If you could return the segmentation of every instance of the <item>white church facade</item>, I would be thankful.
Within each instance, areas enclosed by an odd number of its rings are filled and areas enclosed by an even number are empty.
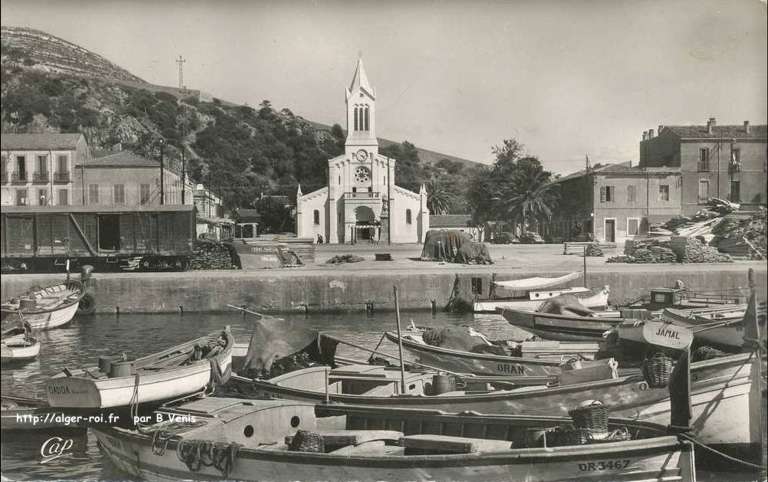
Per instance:
[[[323,239],[327,244],[367,242],[422,243],[429,228],[429,212],[427,208],[427,193],[423,185],[418,193],[397,186],[395,182],[395,170],[396,160],[379,154],[375,128],[376,95],[367,78],[362,61],[360,58],[350,87],[346,89],[347,135],[344,154],[328,160],[328,186],[304,195],[299,185],[297,196],[296,222],[297,236],[303,238]]]

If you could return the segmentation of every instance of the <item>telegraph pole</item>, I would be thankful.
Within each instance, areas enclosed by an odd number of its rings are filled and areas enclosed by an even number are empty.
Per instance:
[[[387,204],[388,220],[387,224],[388,238],[388,245],[391,245],[391,227],[393,219],[391,208],[391,180],[390,163],[390,159],[391,158],[387,157]]]
[[[160,141],[160,204],[164,206],[164,147],[165,141],[161,137]]]
[[[177,60],[176,58],[176,62],[178,65],[178,75],[179,89],[182,90],[186,87],[184,87],[183,78],[183,65],[186,61],[180,54]]]

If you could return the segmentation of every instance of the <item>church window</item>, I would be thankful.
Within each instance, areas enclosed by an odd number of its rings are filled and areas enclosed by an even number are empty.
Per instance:
[[[370,130],[369,125],[369,108],[367,104],[364,108],[364,129],[362,130],[368,131]]]
[[[406,224],[412,224],[412,213],[410,209],[406,209]]]
[[[314,222],[315,225],[319,225],[320,223],[320,214],[319,210],[314,210],[313,214]]]
[[[357,106],[355,106],[354,111],[354,131],[358,131],[359,130],[358,117],[358,110],[359,110]]]

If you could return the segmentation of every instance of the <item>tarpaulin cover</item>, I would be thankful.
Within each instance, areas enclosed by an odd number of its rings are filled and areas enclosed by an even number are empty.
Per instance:
[[[537,311],[543,313],[568,315],[589,316],[593,314],[593,311],[581,304],[579,298],[571,294],[565,294],[546,300]]]
[[[429,345],[469,352],[478,353],[488,353],[505,355],[503,348],[491,344],[484,335],[476,332],[472,328],[449,327],[442,328],[428,328],[423,335],[423,340]]]
[[[333,340],[322,336],[318,331],[306,328],[300,321],[292,321],[276,318],[266,318],[255,321],[254,329],[244,363],[243,368],[246,372],[260,374],[269,372],[276,361],[302,352],[308,354],[312,361],[332,366],[337,343]]]
[[[427,233],[421,257],[422,260],[435,261],[445,261],[454,263],[473,264],[493,264],[488,248],[484,243],[474,242],[468,234],[457,230],[440,230],[438,231],[430,231]]]

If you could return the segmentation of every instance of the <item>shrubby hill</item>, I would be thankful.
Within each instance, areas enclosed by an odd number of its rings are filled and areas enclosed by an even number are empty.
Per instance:
[[[266,100],[256,107],[234,105],[217,99],[207,102],[197,93],[151,85],[105,59],[80,47],[42,32],[26,29],[2,27],[1,49],[0,118],[3,132],[83,132],[94,151],[106,151],[118,146],[155,158],[159,155],[159,139],[165,139],[164,154],[170,165],[179,170],[182,157],[186,160],[189,174],[194,181],[204,183],[222,196],[229,207],[251,207],[260,194],[284,194],[293,198],[298,182],[305,193],[326,185],[326,160],[343,152],[344,132],[339,125],[326,128],[294,114],[288,109],[277,110]],[[395,143],[383,140],[380,152],[398,160],[397,184],[417,191],[420,183],[427,183],[434,211],[464,212],[465,180],[476,167],[471,162],[430,151],[421,151],[409,142]]]

